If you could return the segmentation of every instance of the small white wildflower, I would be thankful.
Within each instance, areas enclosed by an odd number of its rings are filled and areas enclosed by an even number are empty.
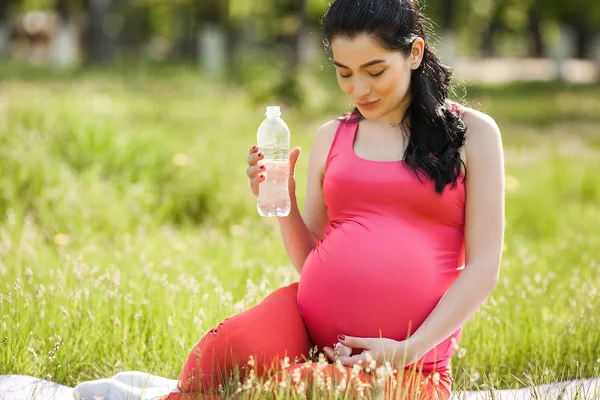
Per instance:
[[[306,383],[302,382],[296,387],[296,393],[300,396],[304,395],[306,388],[305,389],[305,384]]]
[[[367,369],[366,367],[366,372],[370,374],[371,370],[375,370],[376,366],[376,362],[373,358],[370,353],[368,353],[366,354],[366,358],[368,365]]]
[[[296,368],[293,372],[292,374],[293,380],[294,383],[297,384],[301,381],[301,370],[300,368]]]
[[[435,372],[432,376],[432,383],[435,385],[433,386],[438,386],[440,381],[440,376],[439,372]]]
[[[458,352],[457,357],[460,359],[465,357],[466,353],[467,352],[465,348],[460,348]]]
[[[362,369],[361,365],[357,363],[353,365],[351,375],[351,379],[356,378],[362,370]]]
[[[458,350],[459,348],[458,342],[457,341],[455,337],[452,337],[451,340],[451,344],[454,349],[454,350]]]
[[[268,380],[264,383],[263,390],[266,392],[270,391],[270,388],[272,384],[272,382],[270,379]]]
[[[246,379],[246,380],[242,387],[243,390],[246,391],[252,388],[252,380],[250,379]]]

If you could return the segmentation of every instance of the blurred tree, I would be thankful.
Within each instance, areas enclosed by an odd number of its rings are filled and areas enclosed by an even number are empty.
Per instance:
[[[143,4],[139,4],[134,0],[121,0],[119,8],[120,18],[124,21],[122,25],[122,29],[118,38],[118,44],[120,48],[125,54],[138,56],[145,43],[152,31],[152,28],[149,16],[149,11],[150,5]]]
[[[63,21],[67,21],[69,18],[71,7],[69,0],[55,0],[55,4],[54,9],[58,17],[62,19]]]
[[[3,57],[8,51],[10,36],[10,22],[9,18],[10,14],[10,10],[15,6],[16,0],[0,0],[0,57]]]
[[[77,52],[77,48],[79,47],[77,31],[72,16],[83,5],[77,0],[54,0],[54,10],[57,16],[57,19],[51,43],[52,53],[52,59],[55,66],[60,67],[68,67],[72,65],[76,62]]]
[[[456,11],[458,8],[460,0],[447,0],[443,1],[442,0],[441,11],[440,25],[443,30],[453,30],[455,27],[454,23],[455,21]]]
[[[533,1],[527,12],[528,26],[528,31],[530,43],[530,56],[539,58],[547,56],[547,51],[542,31],[542,24],[545,17],[547,18],[547,14],[544,14],[543,9],[544,0],[533,0]]]
[[[295,103],[301,101],[298,83],[298,76],[300,64],[301,38],[306,27],[307,16],[306,9],[306,0],[280,0],[276,2],[276,8],[279,15],[279,31],[276,37],[278,41],[283,47],[287,62],[284,68],[283,78],[278,89],[278,93],[282,99]]]
[[[7,51],[8,47],[9,28],[8,25],[8,3],[4,1],[0,3],[0,57],[4,56]]]
[[[113,0],[89,0],[87,41],[86,39],[88,60],[93,64],[99,64],[109,62],[113,55],[113,38],[106,33],[109,26],[108,19]]]
[[[201,64],[210,71],[220,71],[230,72],[230,63],[227,61],[232,59],[233,46],[234,38],[233,27],[230,23],[229,14],[229,0],[196,0],[194,4],[195,5],[193,27],[191,31],[196,33],[197,42],[201,52],[199,55]]]
[[[492,57],[496,55],[496,44],[495,40],[498,33],[504,28],[502,20],[502,16],[509,4],[509,0],[500,0],[493,2],[491,15],[486,28],[483,33],[480,48],[481,55],[485,57]]]

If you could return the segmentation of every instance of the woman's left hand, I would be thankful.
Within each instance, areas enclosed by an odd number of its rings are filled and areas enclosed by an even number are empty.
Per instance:
[[[380,338],[362,338],[346,336],[341,336],[337,338],[341,344],[352,349],[362,349],[363,351],[359,354],[354,355],[344,354],[335,354],[334,350],[329,347],[324,347],[324,351],[328,358],[332,361],[340,360],[344,366],[352,367],[355,364],[361,361],[363,366],[368,366],[367,355],[369,353],[378,366],[384,365],[387,360],[395,368],[403,368],[408,365],[410,365],[422,358],[426,352],[420,349],[413,340],[409,339],[400,342],[392,339]]]

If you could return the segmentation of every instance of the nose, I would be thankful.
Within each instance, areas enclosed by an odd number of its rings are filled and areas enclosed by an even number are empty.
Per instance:
[[[354,83],[353,92],[352,94],[354,98],[358,99],[359,100],[368,98],[371,92],[371,88],[369,83],[363,79],[357,78]]]

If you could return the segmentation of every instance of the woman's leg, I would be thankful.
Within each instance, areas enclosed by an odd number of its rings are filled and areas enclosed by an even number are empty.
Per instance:
[[[238,370],[240,374],[240,378],[244,380],[247,369],[242,367],[249,361],[250,355],[254,357],[256,375],[260,378],[278,370],[284,358],[288,357],[292,364],[294,360],[303,361],[308,358],[308,353],[312,345],[297,305],[297,294],[298,282],[281,288],[268,295],[261,303],[249,309],[226,319],[218,326],[206,332],[191,350],[178,380],[179,393],[172,393],[163,398],[169,400],[210,398],[210,394],[219,394],[219,386],[225,386],[231,374]]]

